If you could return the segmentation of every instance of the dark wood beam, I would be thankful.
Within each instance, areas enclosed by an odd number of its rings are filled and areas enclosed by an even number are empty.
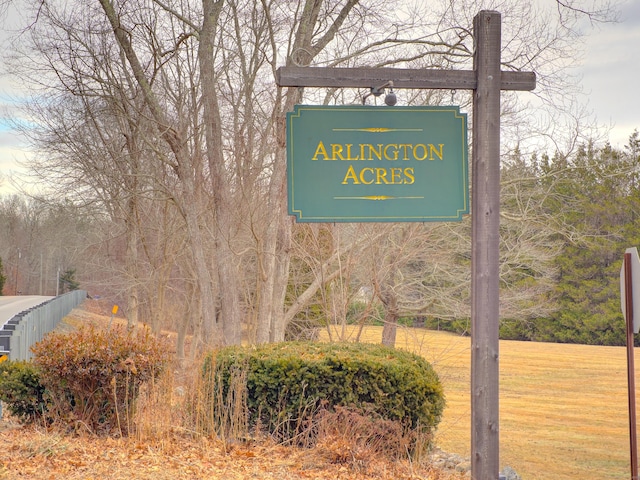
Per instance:
[[[378,68],[300,67],[279,67],[276,73],[276,82],[279,86],[288,87],[327,87],[350,88],[371,88],[381,86],[392,80],[394,88],[439,89],[462,89],[475,90],[477,86],[476,72],[472,70],[440,70],[418,69]],[[534,72],[501,71],[501,90],[508,90],[529,91],[536,88],[536,76]]]
[[[499,476],[499,288],[500,282],[499,267],[500,219],[500,86],[496,80],[500,74],[501,62],[501,14],[494,11],[481,11],[474,19],[475,56],[474,69],[477,73],[478,85],[473,94],[472,211],[471,306],[471,445],[471,477],[478,480],[496,480]]]

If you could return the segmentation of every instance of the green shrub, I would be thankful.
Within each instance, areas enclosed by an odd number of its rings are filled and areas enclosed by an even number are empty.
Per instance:
[[[204,369],[205,378],[215,377],[214,398],[224,399],[231,394],[238,396],[233,385],[239,378],[244,378],[246,387],[246,403],[249,427],[264,428],[281,439],[291,439],[310,426],[314,415],[320,408],[329,409],[342,406],[359,409],[388,420],[400,422],[404,429],[430,431],[438,425],[444,405],[443,391],[437,375],[427,361],[417,355],[379,345],[352,343],[318,343],[292,342],[265,345],[257,347],[228,347],[206,357]],[[212,361],[215,366],[212,373]]]
[[[499,338],[502,339],[508,340],[529,341],[536,336],[537,322],[513,319],[501,319],[499,327]]]
[[[9,411],[21,421],[25,423],[30,423],[43,416],[47,409],[44,397],[45,388],[40,381],[40,375],[37,368],[33,363],[24,361],[5,361],[0,364],[0,399],[7,407]]]
[[[125,436],[131,431],[133,413],[140,386],[158,375],[166,365],[168,357],[166,346],[145,329],[130,331],[119,328],[103,330],[90,327],[66,334],[52,333],[33,347],[34,361],[41,373],[41,380],[45,387],[52,406],[51,414],[54,419],[67,423],[80,424],[96,433],[118,433]]]
[[[444,319],[429,317],[425,318],[424,327],[431,330],[445,331],[454,333],[465,336],[470,334],[470,318],[452,319]]]

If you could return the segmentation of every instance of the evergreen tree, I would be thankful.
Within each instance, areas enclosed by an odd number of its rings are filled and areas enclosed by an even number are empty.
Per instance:
[[[614,150],[608,145],[598,150],[590,144],[580,149],[575,157],[567,163],[559,162],[552,167],[562,179],[557,188],[553,200],[548,203],[549,209],[568,226],[563,252],[555,259],[560,277],[552,298],[559,304],[559,311],[539,327],[539,340],[592,344],[621,345],[625,343],[625,329],[620,307],[619,286],[619,276],[624,250],[630,246],[637,245],[640,238],[640,223],[636,222],[640,207],[640,196],[637,186],[637,156]]]
[[[68,269],[59,277],[59,285],[60,293],[65,293],[65,291],[70,291],[77,290],[79,286],[79,282],[77,282],[74,278],[76,271],[75,269]]]
[[[4,269],[2,259],[0,256],[0,296],[4,295],[3,294],[3,291],[4,285],[6,281],[6,277],[4,274]]]

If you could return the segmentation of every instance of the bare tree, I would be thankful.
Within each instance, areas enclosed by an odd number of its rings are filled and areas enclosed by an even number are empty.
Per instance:
[[[329,315],[342,322],[354,292],[366,285],[387,308],[385,343],[392,343],[398,316],[408,314],[458,317],[466,315],[468,293],[468,221],[453,225],[327,226],[332,241],[319,250],[287,214],[285,117],[297,102],[360,103],[365,92],[355,90],[279,88],[274,83],[277,68],[284,65],[365,66],[396,66],[416,68],[467,68],[473,61],[472,17],[483,7],[503,11],[503,69],[535,70],[540,80],[540,101],[547,105],[561,92],[566,105],[573,100],[562,72],[574,52],[576,5],[559,2],[561,17],[520,2],[443,2],[433,5],[409,1],[307,0],[273,0],[131,1],[101,0],[88,6],[74,3],[63,6],[33,2],[32,46],[19,61],[44,96],[31,102],[31,112],[41,127],[31,132],[35,142],[46,153],[33,164],[42,175],[56,182],[118,227],[111,239],[122,243],[126,260],[119,273],[134,323],[138,308],[150,311],[155,329],[161,327],[167,291],[174,302],[188,307],[189,313],[177,325],[183,338],[192,329],[208,344],[239,343],[244,324],[250,340],[260,342],[284,340],[286,326],[315,298],[321,296]],[[545,275],[553,275],[542,263],[533,268],[535,259],[545,259],[554,251],[541,222],[529,222],[536,210],[523,200],[529,191],[515,177],[504,184],[507,197],[503,228],[505,234],[503,276],[512,285],[523,263]],[[504,96],[503,108],[510,152],[535,127],[524,122],[526,101],[514,94]],[[469,103],[469,93],[421,91],[401,93],[410,103]],[[296,298],[287,299],[288,286],[299,278],[305,283],[295,286]],[[525,242],[532,254],[522,261]],[[591,8],[594,19],[607,11]],[[534,240],[546,249],[543,257]]]

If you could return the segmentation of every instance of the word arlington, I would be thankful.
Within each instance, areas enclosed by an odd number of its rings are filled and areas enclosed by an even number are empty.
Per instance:
[[[326,161],[399,161],[425,161],[443,160],[444,144],[414,144],[360,144],[354,148],[354,144],[329,144],[329,151],[320,140],[311,161],[321,160]],[[357,170],[350,165],[343,179],[342,184],[402,184],[409,185],[415,183],[415,172],[413,167],[397,168],[378,167],[373,168],[367,167]]]

